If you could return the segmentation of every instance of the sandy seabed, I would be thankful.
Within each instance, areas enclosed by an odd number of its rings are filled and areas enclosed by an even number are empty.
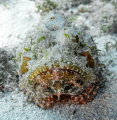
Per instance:
[[[79,18],[78,22],[86,21],[85,22],[86,24],[90,26],[92,31],[95,31],[95,33],[91,32],[94,37],[95,42],[97,43],[97,47],[101,50],[99,56],[100,61],[107,67],[103,74],[105,76],[106,80],[105,88],[98,94],[94,101],[89,103],[85,105],[57,105],[51,109],[47,110],[44,110],[41,108],[32,103],[28,102],[27,103],[26,97],[20,90],[19,92],[19,88],[15,88],[15,90],[11,92],[4,93],[0,92],[0,120],[117,120],[117,54],[115,50],[113,49],[107,52],[105,50],[105,45],[108,41],[113,43],[117,36],[117,35],[113,35],[97,34],[100,33],[100,29],[96,29],[96,27],[90,24],[91,22],[87,20],[82,16],[79,16]],[[39,13],[35,12],[36,8],[35,9],[35,4],[33,1],[27,0],[9,0],[11,1],[7,1],[6,0],[7,4],[2,4],[0,1],[0,48],[4,48],[5,49],[9,52],[13,53],[13,50],[17,48],[20,43],[26,35],[28,31],[32,30],[32,27],[38,23],[39,23],[40,17],[41,17]],[[102,6],[102,3],[97,0],[95,4]],[[108,4],[107,5],[104,9],[108,10],[108,6],[111,7],[111,6],[112,5]],[[100,17],[100,15],[97,11],[96,17]],[[77,20],[76,23],[77,25]]]

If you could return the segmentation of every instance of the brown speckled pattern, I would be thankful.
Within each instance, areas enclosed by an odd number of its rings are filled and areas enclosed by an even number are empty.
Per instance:
[[[91,102],[94,98],[96,96],[97,92],[99,89],[98,85],[96,83],[97,79],[95,79],[95,83],[93,83],[87,86],[84,86],[82,81],[83,81],[80,75],[77,71],[65,69],[59,68],[55,68],[48,71],[43,72],[38,75],[34,78],[34,89],[37,94],[38,90],[38,86],[39,86],[43,87],[42,96],[45,91],[45,93],[48,92],[49,94],[49,95],[45,97],[40,98],[39,97],[37,101],[35,101],[34,97],[31,97],[31,100],[35,102],[37,105],[42,107],[43,108],[50,108],[56,104],[58,102],[63,104],[67,103],[72,104],[76,103],[77,104],[86,104],[87,102]],[[79,87],[80,88],[82,89],[77,92],[79,93],[74,93],[74,89],[76,86],[76,91]]]

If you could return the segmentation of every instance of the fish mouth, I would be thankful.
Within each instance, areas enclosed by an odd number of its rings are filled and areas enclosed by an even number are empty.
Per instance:
[[[43,108],[50,108],[56,104],[57,103],[72,103],[85,104],[89,101],[92,101],[96,94],[99,88],[98,85],[94,84],[98,82],[98,78],[97,77],[93,71],[92,68],[85,68],[85,70],[78,66],[73,66],[73,65],[54,63],[56,64],[51,64],[51,66],[44,66],[36,68],[35,67],[33,71],[34,72],[30,71],[23,75],[26,76],[24,80],[21,81],[20,87],[30,98],[35,104],[42,107]]]
[[[62,103],[73,101],[77,101],[76,102],[80,101],[79,103],[83,104],[87,101],[83,102],[84,100],[82,94],[86,94],[85,96],[90,96],[88,95],[86,93],[86,89],[90,88],[89,92],[90,91],[94,90],[92,89],[94,88],[89,86],[92,85],[97,81],[97,78],[93,77],[92,74],[86,72],[80,69],[79,67],[75,66],[68,66],[60,67],[58,64],[57,66],[53,66],[50,70],[49,68],[45,66],[41,68],[36,70],[30,75],[28,79],[34,81],[32,82],[35,94],[38,96],[38,102],[35,102],[35,103],[43,108],[48,108],[55,103],[59,102]],[[51,102],[47,104],[49,104],[48,107],[47,106],[46,101],[47,101]],[[35,101],[34,99],[36,98],[32,97],[33,101]]]
[[[36,103],[35,100],[33,100],[37,105],[45,109],[48,109],[54,106],[58,103],[59,104],[67,104],[65,103],[70,104],[86,104],[87,102],[91,102],[97,94],[97,93],[99,89],[99,88],[96,84],[92,84],[86,87],[85,88],[80,94],[74,95],[73,95],[69,93],[62,93],[52,94],[46,97],[38,99],[38,103],[37,101]]]

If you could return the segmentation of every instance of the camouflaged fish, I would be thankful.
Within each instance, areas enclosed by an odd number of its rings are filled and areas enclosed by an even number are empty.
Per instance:
[[[40,24],[35,27],[35,30],[29,33],[29,37],[25,40],[24,44],[21,45],[17,51],[17,55],[18,63],[20,78],[21,78],[20,83],[20,88],[35,104],[44,108],[50,108],[58,103],[72,103],[85,104],[88,102],[93,100],[96,95],[99,88],[98,84],[99,80],[97,73],[98,73],[98,62],[97,51],[96,46],[91,36],[87,34],[82,26],[77,26],[73,25],[66,20],[62,15],[56,14],[50,14],[44,18],[40,23]]]

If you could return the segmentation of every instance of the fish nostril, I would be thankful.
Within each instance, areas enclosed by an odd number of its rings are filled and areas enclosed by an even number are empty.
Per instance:
[[[48,91],[52,93],[54,93],[53,89],[50,87],[48,87],[47,90]]]
[[[75,84],[70,84],[72,85],[66,86],[64,87],[64,91],[67,92],[68,92],[68,90],[72,88],[74,85]]]
[[[65,86],[64,89],[65,93],[66,92],[71,88],[69,86]]]
[[[76,84],[77,83],[81,85],[83,85],[83,82],[80,80],[76,80]]]

